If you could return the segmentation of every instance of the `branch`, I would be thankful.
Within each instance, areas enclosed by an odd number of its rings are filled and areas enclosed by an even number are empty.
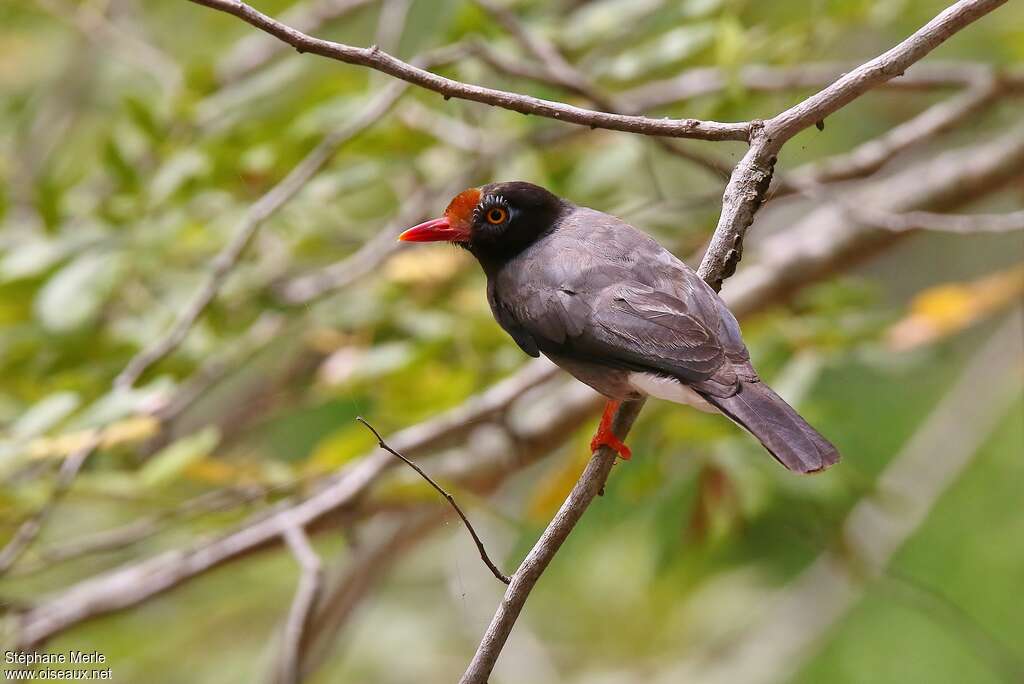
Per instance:
[[[847,63],[811,63],[792,66],[750,65],[741,67],[736,74],[718,67],[700,67],[691,69],[671,78],[648,82],[620,93],[623,98],[646,110],[720,92],[737,82],[746,90],[752,92],[774,92],[804,89],[818,89],[830,84],[858,65]],[[885,88],[914,91],[926,91],[970,87],[999,76],[1014,93],[1024,89],[1024,74],[1018,68],[1001,71],[989,64],[958,61],[937,61],[915,66],[899,77],[881,84]]]
[[[796,290],[891,246],[908,234],[878,228],[853,219],[838,207],[828,204],[813,210],[792,228],[769,237],[759,246],[758,259],[734,278],[724,294],[731,310],[739,317],[785,299]],[[850,200],[858,206],[896,213],[922,209],[952,209],[993,193],[1024,173],[1024,125],[966,149],[957,149],[911,165],[895,174],[864,185]]]
[[[377,440],[379,447],[406,463],[444,497],[462,520],[477,547],[480,557],[496,579],[507,585],[510,583],[510,578],[502,573],[487,553],[482,541],[462,509],[457,503],[452,495],[440,486],[424,471],[412,461],[391,447],[371,424],[361,417],[355,419],[365,426],[374,436]]]
[[[300,578],[284,629],[282,653],[278,669],[278,681],[282,684],[299,684],[302,680],[301,670],[305,647],[312,618],[323,584],[321,561],[302,527],[296,524],[287,526],[282,533],[287,544],[300,567]]]
[[[953,127],[982,110],[1003,91],[998,81],[985,80],[982,84],[971,87],[961,94],[934,105],[882,135],[859,145],[851,151],[827,159],[802,166],[786,174],[772,189],[773,198],[800,191],[801,187],[811,184],[823,184],[863,177],[876,172],[900,153]]]
[[[745,122],[729,123],[691,119],[652,118],[617,114],[586,109],[561,103],[469,84],[437,75],[417,66],[400,60],[374,46],[361,48],[314,38],[273,19],[239,0],[190,0],[195,3],[231,14],[287,43],[300,52],[308,52],[350,64],[367,67],[440,94],[447,98],[458,98],[495,106],[524,114],[532,114],[580,125],[650,135],[699,139],[745,141],[748,136],[749,125]]]
[[[512,577],[511,582],[470,664],[460,680],[460,684],[483,684],[487,681],[501,651],[532,589],[591,502],[602,491],[617,457],[616,453],[607,447],[601,447],[594,453],[585,470],[551,522]],[[622,403],[613,423],[613,432],[621,439],[625,439],[644,402],[644,399]]]
[[[913,64],[960,30],[1003,4],[1007,0],[961,0],[945,10],[909,37],[882,55],[852,70],[821,91],[750,130],[750,148],[735,169],[724,193],[723,208],[718,225],[698,273],[716,290],[720,289],[723,281],[733,273],[742,255],[743,239],[768,191],[778,153],[786,142],[801,131],[825,118],[872,88],[902,74]]]

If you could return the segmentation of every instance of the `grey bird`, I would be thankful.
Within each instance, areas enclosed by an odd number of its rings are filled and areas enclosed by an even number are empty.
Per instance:
[[[466,190],[453,199],[442,216],[409,229],[399,237],[406,242],[448,241],[466,249],[479,261],[487,277],[487,297],[495,319],[525,353],[535,357],[541,354],[609,399],[592,448],[607,444],[628,460],[631,451],[611,432],[611,419],[620,401],[648,395],[721,413],[751,433],[784,467],[803,474],[822,470],[839,461],[838,450],[763,382],[753,367],[737,321],[720,297],[691,269],[649,236],[610,214],[578,206],[532,183],[502,182]]]

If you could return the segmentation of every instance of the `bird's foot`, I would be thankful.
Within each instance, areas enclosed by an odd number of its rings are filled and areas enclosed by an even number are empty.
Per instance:
[[[631,460],[631,449],[620,440],[610,433],[602,434],[600,432],[590,441],[590,448],[592,452],[597,450],[600,446],[606,446],[614,450],[623,460]]]
[[[623,460],[631,460],[631,450],[621,440],[616,437],[612,431],[612,422],[620,402],[614,401],[607,401],[599,427],[598,432],[591,441],[590,445],[591,453],[603,446],[607,446],[616,452]]]

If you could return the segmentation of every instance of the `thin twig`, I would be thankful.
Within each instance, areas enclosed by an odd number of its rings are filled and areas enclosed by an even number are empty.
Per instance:
[[[304,645],[307,641],[309,629],[323,583],[321,560],[311,545],[302,525],[295,524],[284,527],[282,535],[300,567],[300,575],[294,598],[284,628],[282,653],[278,673],[278,681],[282,684],[299,684],[303,678],[301,673]]]
[[[463,522],[477,547],[480,557],[495,577],[506,585],[510,584],[510,578],[503,573],[490,558],[481,539],[465,514],[452,495],[435,482],[432,478],[415,463],[391,447],[371,424],[361,417],[355,419],[365,426],[376,438],[380,447],[407,464],[414,470],[448,501]]]

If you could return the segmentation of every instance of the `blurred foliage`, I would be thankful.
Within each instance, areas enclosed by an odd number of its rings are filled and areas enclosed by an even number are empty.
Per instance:
[[[248,208],[328,133],[358,114],[387,78],[288,50],[252,75],[222,83],[217,67],[253,28],[188,2],[13,2],[0,3],[0,519],[3,539],[46,501],[59,460],[102,427],[102,444],[38,542],[45,548],[161,512],[220,488],[263,487],[262,496],[226,510],[180,520],[131,546],[2,579],[3,600],[23,604],[109,567],[224,530],[367,452],[375,442],[353,419],[365,415],[383,432],[400,429],[455,405],[511,373],[525,359],[489,316],[481,274],[467,255],[445,246],[397,252],[365,278],[310,305],[287,305],[277,295],[279,283],[348,257],[385,227],[418,187],[442,188],[488,150],[465,150],[392,113],[343,147],[322,172],[264,226],[225,287],[180,348],[145,375],[135,390],[112,389],[112,380],[134,354],[169,328]],[[723,419],[652,401],[630,439],[635,458],[621,466],[540,583],[518,628],[532,636],[503,657],[538,661],[522,681],[630,682],[703,647],[734,626],[831,543],[841,519],[914,430],[991,327],[988,321],[1021,297],[1020,236],[922,236],[743,324],[757,366],[846,456],[842,465],[816,478],[791,477]],[[1024,585],[1024,543],[1019,490],[1024,442],[1019,405],[893,563],[893,580],[877,583],[794,678],[800,682],[997,682],[1024,660],[1024,618],[1015,603]],[[620,89],[692,67],[864,60],[887,49],[946,5],[932,0],[833,0],[808,3],[757,3],[742,0],[515,2],[515,11],[608,89]],[[474,181],[521,178],[634,222],[683,255],[699,247],[714,227],[723,181],[635,136],[594,130],[542,144],[516,142],[567,130],[555,123],[411,89],[402,100],[483,131],[485,143],[510,143]],[[78,626],[47,648],[99,649],[121,682],[251,682],[263,677],[295,583],[294,561],[282,552],[242,559],[128,612]],[[378,682],[453,681],[472,651],[498,596],[462,529],[453,525],[408,556],[354,619],[313,681]],[[519,561],[583,468],[589,424],[562,450],[471,507],[507,569]],[[867,96],[832,117],[824,133],[804,132],[783,152],[783,168],[849,149],[934,103],[935,93],[886,93]],[[394,53],[406,58],[459,40],[478,39],[516,60],[516,46],[481,10],[460,0],[415,0]],[[1024,60],[1024,6],[1012,3],[940,48],[935,57],[1006,64]],[[764,117],[797,101],[805,92],[750,93],[735,79],[727,89],[656,112],[725,120]],[[470,58],[440,71],[463,80],[576,102],[553,87],[511,79]],[[318,29],[317,35],[364,46],[377,41],[378,2]],[[104,11],[114,27],[157,47],[167,63],[156,70],[131,47],[80,29],[89,11]],[[212,365],[223,371],[163,432],[149,415]],[[1019,118],[1019,100],[994,107],[941,145],[968,144],[991,126]],[[352,552],[337,533],[316,538],[324,557],[341,563]],[[386,494],[400,504],[431,499],[420,487],[391,486]],[[694,145],[737,160],[739,145]],[[259,9],[278,15],[290,2],[266,0]],[[758,231],[784,228],[787,218],[759,221]]]

